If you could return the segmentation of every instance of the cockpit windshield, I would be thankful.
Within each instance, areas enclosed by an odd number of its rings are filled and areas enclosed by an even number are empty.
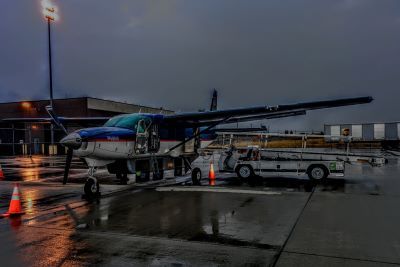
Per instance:
[[[108,120],[104,125],[106,127],[118,127],[133,130],[136,132],[138,127],[139,122],[141,122],[139,127],[143,128],[144,127],[148,127],[151,123],[151,118],[148,117],[143,115],[135,114],[130,114],[128,115],[122,115],[114,117]]]

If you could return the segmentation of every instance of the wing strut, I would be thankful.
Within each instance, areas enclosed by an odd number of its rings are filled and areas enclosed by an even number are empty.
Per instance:
[[[199,136],[206,131],[207,131],[228,120],[232,117],[230,116],[222,120],[216,122],[204,129],[193,135],[187,139],[167,150],[169,151],[165,152],[168,153],[185,144],[195,138]]]

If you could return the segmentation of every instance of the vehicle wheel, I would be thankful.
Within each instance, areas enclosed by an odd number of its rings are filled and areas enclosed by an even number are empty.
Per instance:
[[[196,169],[193,169],[191,176],[192,177],[192,181],[193,185],[200,185],[201,183],[202,174],[200,169],[198,168],[194,168]]]
[[[120,181],[122,185],[127,185],[128,179],[127,175],[129,175],[127,173],[123,173],[121,177],[121,180]]]
[[[236,170],[236,172],[239,177],[243,179],[247,179],[254,176],[254,173],[252,167],[248,165],[240,165]]]
[[[311,166],[308,171],[308,175],[311,180],[321,180],[325,179],[328,175],[328,172],[324,166],[318,165],[313,165],[315,166]]]
[[[98,182],[94,179],[89,178],[86,182],[84,186],[84,190],[86,198],[92,199],[98,196],[99,195],[100,187]]]

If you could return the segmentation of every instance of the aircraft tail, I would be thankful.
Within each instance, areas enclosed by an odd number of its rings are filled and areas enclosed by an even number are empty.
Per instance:
[[[214,88],[213,93],[211,104],[210,107],[210,111],[214,111],[217,110],[217,103],[218,97],[218,93],[216,89],[215,90]]]

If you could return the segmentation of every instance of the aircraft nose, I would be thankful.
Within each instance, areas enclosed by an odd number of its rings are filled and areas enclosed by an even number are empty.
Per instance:
[[[81,136],[77,133],[72,133],[68,135],[60,140],[60,142],[63,146],[74,149],[78,149],[82,144],[82,140]]]

